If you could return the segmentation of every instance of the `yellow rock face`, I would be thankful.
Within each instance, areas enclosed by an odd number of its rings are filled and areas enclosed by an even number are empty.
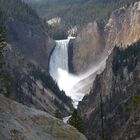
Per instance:
[[[111,15],[110,18],[107,23],[103,29],[100,28],[96,22],[90,23],[81,31],[75,41],[73,49],[73,63],[76,73],[80,73],[85,71],[92,66],[99,60],[102,55],[102,51],[107,50],[112,48],[116,45],[124,48],[140,39],[140,2],[136,2],[128,7],[123,7],[119,9],[114,11]]]
[[[105,31],[107,35],[106,38],[106,47],[112,47],[116,45],[124,47],[133,43],[140,39],[140,2],[136,2],[135,4],[130,6],[131,7],[124,7],[117,10],[113,12],[110,18],[108,23],[105,28]]]
[[[74,45],[74,54],[73,58],[74,62],[74,66],[77,72],[82,72],[87,69],[90,68],[90,64],[92,63],[92,60],[96,58],[96,56],[100,54],[102,50],[103,46],[103,40],[104,40],[100,33],[98,26],[96,22],[92,23],[89,23],[86,28],[83,29],[76,39]]]

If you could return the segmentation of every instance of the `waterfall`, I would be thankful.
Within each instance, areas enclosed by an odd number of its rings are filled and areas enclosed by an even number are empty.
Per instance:
[[[73,101],[73,104],[76,108],[77,106],[79,101],[82,100],[82,99],[84,95],[89,93],[90,89],[90,88],[93,84],[93,81],[95,77],[95,75],[101,73],[102,70],[104,69],[107,57],[103,57],[100,62],[96,65],[92,66],[94,67],[92,68],[83,74],[77,76],[73,75],[68,72],[68,44],[71,38],[67,38],[69,39],[61,40],[56,40],[56,45],[50,57],[49,68],[50,75],[52,76],[54,80],[56,80],[60,89],[65,91],[67,95],[71,97]]]
[[[59,77],[59,69],[61,69],[67,71],[68,71],[68,47],[69,39],[64,39],[66,40],[56,40],[56,45],[54,50],[50,58],[50,62],[49,67],[50,74],[58,83]]]

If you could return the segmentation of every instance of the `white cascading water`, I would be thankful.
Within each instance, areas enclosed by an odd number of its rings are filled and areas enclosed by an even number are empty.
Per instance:
[[[68,44],[71,38],[70,36],[68,39],[62,40],[56,40],[56,45],[54,50],[50,58],[49,69],[49,71],[52,77],[56,80],[58,84],[60,89],[65,91],[67,95],[71,97],[73,101],[73,104],[76,109],[77,106],[79,101],[82,100],[83,96],[88,93],[85,93],[87,92],[89,93],[90,87],[88,87],[88,91],[86,88],[89,84],[91,86],[93,82],[94,78],[96,74],[101,72],[104,69],[106,60],[108,55],[102,58],[102,59],[98,64],[93,66],[90,70],[78,76],[73,75],[68,72]],[[87,90],[86,92],[83,90],[85,89]],[[90,78],[91,76],[91,80]]]
[[[50,58],[49,70],[52,77],[58,82],[60,81],[58,81],[59,79],[59,69],[64,69],[62,70],[68,71],[68,46],[67,48],[69,40],[70,39],[65,39],[67,40],[59,40],[57,41],[56,39],[56,46]]]

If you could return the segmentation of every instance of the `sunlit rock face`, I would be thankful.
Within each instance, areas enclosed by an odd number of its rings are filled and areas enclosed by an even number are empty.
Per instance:
[[[140,39],[140,2],[137,2],[129,6],[125,6],[121,8],[114,11],[111,15],[107,23],[103,26],[99,25],[95,22],[88,24],[79,34],[76,38],[74,43],[73,44],[73,55],[71,59],[72,61],[74,72],[79,74],[79,73],[83,72],[100,59],[100,54],[104,49],[107,50],[115,46],[115,45],[123,47],[127,47],[127,45],[129,45],[135,42]]]
[[[79,34],[75,40],[73,44],[73,57],[72,61],[75,73],[82,73],[86,71],[86,70],[91,68],[91,65],[93,65],[93,59],[95,63],[99,58],[99,54],[102,52],[104,44],[104,39],[101,34],[100,29],[97,23],[95,22],[93,23],[89,23]]]
[[[126,6],[114,11],[111,16],[107,24],[104,29],[107,35],[106,38],[106,47],[111,47],[115,45],[118,45],[124,47],[133,43],[140,39],[140,2],[136,2],[128,7]]]
[[[60,17],[56,17],[51,19],[47,21],[46,20],[47,24],[49,24],[50,26],[54,26],[53,27],[61,24],[61,18]]]

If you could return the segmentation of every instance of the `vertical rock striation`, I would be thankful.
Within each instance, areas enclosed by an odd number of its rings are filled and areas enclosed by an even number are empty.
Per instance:
[[[118,46],[122,46],[124,47],[133,43],[140,39],[140,1],[135,3],[128,6],[127,5],[121,8],[114,11],[111,15],[106,25],[101,25],[101,23],[97,24],[96,22],[90,23],[81,31],[75,40],[72,47],[73,51],[73,55],[71,59],[72,66],[74,70],[73,71],[78,74],[85,71],[95,64],[95,62],[98,62],[102,56],[102,52],[107,51],[116,45]]]
[[[91,63],[93,66],[93,63],[97,61],[98,61],[98,57],[101,53],[104,47],[104,40],[101,33],[100,29],[97,23],[95,22],[93,23],[89,23],[79,34],[76,38],[73,44],[73,56],[72,61],[75,73],[79,73],[84,71],[85,70],[89,69],[91,67]],[[93,61],[94,59],[94,62]]]

